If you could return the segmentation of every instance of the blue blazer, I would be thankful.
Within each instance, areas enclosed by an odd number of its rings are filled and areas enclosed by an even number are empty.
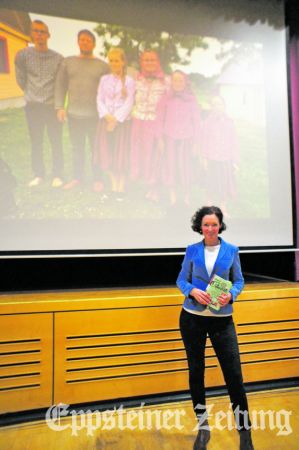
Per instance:
[[[220,249],[210,277],[208,274],[205,266],[204,247],[204,241],[191,245],[187,247],[185,256],[182,264],[182,268],[177,279],[177,286],[185,296],[184,307],[191,310],[203,311],[206,307],[195,300],[190,294],[191,290],[195,287],[205,291],[211,277],[215,274],[227,280],[231,280],[233,284],[230,290],[232,297],[232,302],[223,307],[221,307],[219,311],[213,310],[215,314],[220,316],[230,314],[233,312],[232,304],[243,289],[244,283],[244,279],[242,274],[238,250],[236,246],[226,242],[220,237]]]

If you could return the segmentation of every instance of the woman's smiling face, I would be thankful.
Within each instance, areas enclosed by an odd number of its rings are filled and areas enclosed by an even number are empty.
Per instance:
[[[149,51],[144,53],[143,54],[141,58],[141,64],[142,68],[146,73],[151,74],[155,74],[157,71],[159,67],[159,62],[157,54],[154,52]]]
[[[205,215],[202,220],[201,227],[202,233],[204,237],[206,246],[207,245],[217,245],[218,243],[218,236],[221,225],[218,218],[215,214],[208,214],[210,215]]]

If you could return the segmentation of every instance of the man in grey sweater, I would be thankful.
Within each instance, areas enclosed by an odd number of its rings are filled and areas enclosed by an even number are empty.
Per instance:
[[[62,141],[62,127],[57,119],[54,107],[54,84],[55,78],[59,65],[63,58],[60,54],[48,48],[48,41],[50,34],[47,25],[43,22],[39,20],[34,20],[31,25],[31,36],[34,46],[23,49],[18,52],[15,59],[16,77],[18,84],[24,92],[26,104],[25,109],[26,116],[31,142],[31,148],[32,170],[34,174],[34,178],[30,181],[29,186],[38,186],[43,180],[45,173],[43,154],[43,139],[45,128],[47,130],[52,150],[52,187],[58,187],[62,185],[63,158]]]
[[[108,72],[108,65],[94,56],[93,53],[95,46],[95,36],[88,30],[81,30],[78,34],[78,44],[80,51],[79,56],[72,56],[65,58],[60,67],[57,76],[55,86],[55,107],[57,111],[57,116],[60,122],[68,121],[69,130],[73,153],[73,177],[71,181],[64,185],[64,189],[71,189],[78,185],[82,182],[84,171],[86,142],[88,138],[90,148],[93,148],[98,118],[96,102],[97,90],[101,76]],[[103,187],[100,181],[95,182],[96,190],[100,191]],[[95,179],[99,181],[99,174],[97,174]],[[65,107],[66,99],[67,97],[67,107]]]

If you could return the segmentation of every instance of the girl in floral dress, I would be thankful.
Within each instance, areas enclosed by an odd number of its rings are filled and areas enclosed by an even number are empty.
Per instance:
[[[157,200],[157,175],[160,162],[160,151],[157,144],[157,126],[156,119],[158,102],[163,95],[169,88],[169,79],[164,74],[161,68],[158,54],[152,50],[145,50],[140,57],[140,71],[137,76],[136,85],[135,103],[132,114],[131,153],[131,178],[134,180],[141,180],[148,188],[147,197],[152,200]]]

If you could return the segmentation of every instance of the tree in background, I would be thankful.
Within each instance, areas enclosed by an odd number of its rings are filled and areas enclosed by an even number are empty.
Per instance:
[[[208,45],[201,36],[192,36],[153,30],[143,30],[130,27],[125,27],[116,25],[104,24],[98,24],[94,31],[103,39],[104,50],[100,56],[105,57],[110,47],[115,46],[121,47],[125,51],[129,65],[138,68],[139,66],[139,54],[146,49],[153,49],[158,51],[163,69],[167,72],[171,72],[171,65],[175,63],[182,65],[186,65],[190,64],[192,51],[197,48],[202,48],[207,49]]]
[[[152,49],[158,52],[163,70],[167,73],[171,73],[174,69],[173,65],[177,64],[181,66],[192,66],[192,54],[195,49],[213,50],[209,45],[209,40],[205,37],[194,35],[187,35],[163,31],[135,28],[101,23],[97,25],[94,30],[101,39],[103,47],[103,49],[99,56],[105,59],[109,49],[113,46],[121,47],[125,52],[128,62],[129,67],[133,70],[139,70],[139,54],[146,49]],[[248,61],[251,65],[255,65],[260,57],[260,51],[254,43],[229,41],[217,38],[221,46],[215,57],[219,62],[219,72],[209,76],[193,71],[189,75],[189,79],[199,102],[204,108],[211,96],[219,93],[219,85],[217,85],[217,80],[221,74],[227,70],[232,63],[238,64]]]

